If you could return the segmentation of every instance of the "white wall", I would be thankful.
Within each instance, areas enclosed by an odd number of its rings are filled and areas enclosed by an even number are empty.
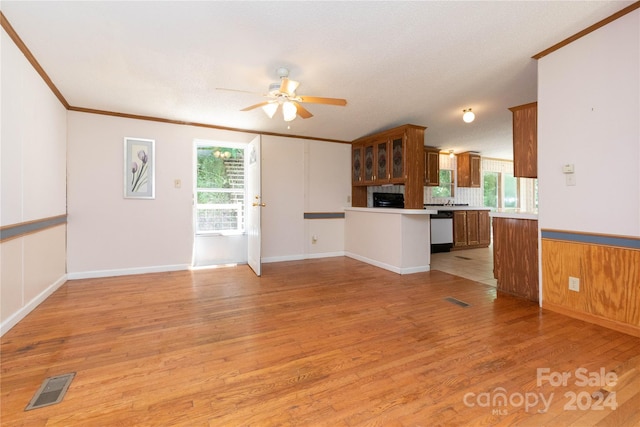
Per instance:
[[[68,163],[68,269],[70,278],[89,277],[181,269],[191,266],[193,238],[192,190],[193,184],[193,139],[205,139],[247,143],[253,135],[211,129],[75,112],[69,112]],[[125,199],[123,195],[123,142],[125,137],[135,137],[155,140],[156,170],[155,185],[155,200]],[[181,180],[181,188],[174,188],[175,179]]]
[[[324,143],[319,141],[306,141],[305,159],[306,169],[305,212],[342,212],[344,207],[351,206],[350,198],[351,194],[351,144]],[[304,239],[307,257],[314,257],[336,255],[342,255],[344,251],[344,219],[306,219],[305,224],[305,232]],[[317,238],[313,244],[312,240],[313,235]]]
[[[66,110],[53,94],[6,33],[2,30],[1,35],[1,134],[0,139],[1,177],[0,226],[16,225],[66,214]],[[65,224],[57,226],[2,242],[1,247],[0,308],[1,334],[7,331],[65,281]]]
[[[264,262],[271,262],[329,256],[344,255],[344,219],[304,219],[304,212],[342,212],[344,207],[351,204],[346,200],[351,194],[350,179],[350,161],[351,145],[309,140],[268,136],[264,136],[262,148],[262,195],[267,207],[262,210],[262,254]],[[317,236],[317,242],[312,244],[312,236]]]
[[[68,269],[70,278],[92,277],[183,269],[191,266],[193,243],[192,189],[193,185],[193,139],[248,143],[255,135],[203,128],[75,112],[69,112],[68,195]],[[305,247],[312,233],[321,234],[320,257],[344,252],[343,220],[323,220],[322,230],[306,226],[303,217],[306,207],[328,207],[335,212],[350,193],[350,149],[349,145],[281,137],[263,136],[262,163],[262,197],[267,206],[263,211],[262,225],[263,239],[262,255],[265,262],[308,258],[310,251]],[[155,139],[156,161],[156,197],[152,200],[123,199],[123,137]],[[174,179],[183,181],[180,189],[174,187]],[[319,169],[328,170],[324,177],[318,173]]]
[[[640,11],[636,10],[539,60],[538,71],[538,157],[540,224],[541,229],[551,229],[634,236],[640,235]],[[566,186],[562,168],[563,164],[573,164],[575,168],[576,186]]]

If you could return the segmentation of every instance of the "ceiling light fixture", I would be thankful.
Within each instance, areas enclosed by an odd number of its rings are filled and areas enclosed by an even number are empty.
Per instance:
[[[289,122],[295,119],[297,115],[297,109],[294,103],[290,101],[285,101],[282,105],[283,114],[284,118],[284,121]]]
[[[274,102],[272,102],[263,106],[262,108],[269,118],[273,118],[273,117],[276,112],[278,108],[278,103]]]
[[[449,150],[449,158],[453,158],[455,157],[454,152],[454,150]]]
[[[467,109],[464,109],[463,112],[463,121],[467,123],[469,123],[473,122],[475,118],[475,114],[473,113],[471,108]]]

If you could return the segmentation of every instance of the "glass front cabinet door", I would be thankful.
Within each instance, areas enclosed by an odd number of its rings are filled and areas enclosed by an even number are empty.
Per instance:
[[[363,145],[354,145],[352,148],[352,185],[363,185]]]
[[[392,138],[390,142],[392,159],[390,177],[390,181],[394,183],[403,183],[405,179],[405,149],[404,136],[401,136]]]

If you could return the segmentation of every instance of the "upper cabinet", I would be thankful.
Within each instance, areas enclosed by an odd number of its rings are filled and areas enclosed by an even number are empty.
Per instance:
[[[424,183],[422,183],[426,186],[439,186],[439,151],[437,148],[429,147],[424,147],[424,160],[425,164]]]
[[[466,152],[457,155],[457,187],[472,187],[477,188],[481,187],[481,157],[479,154],[471,152]]]
[[[366,207],[366,187],[391,184],[405,185],[405,208],[418,209],[423,209],[424,153],[424,135],[425,127],[408,124],[355,140],[352,144],[352,206],[357,207]]]
[[[514,176],[518,177],[537,178],[537,102],[535,102],[515,107],[509,108],[513,116],[513,145],[514,167]]]

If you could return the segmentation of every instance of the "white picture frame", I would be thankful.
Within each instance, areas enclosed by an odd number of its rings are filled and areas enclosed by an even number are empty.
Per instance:
[[[124,137],[124,197],[136,199],[155,199],[155,140],[139,138]]]

